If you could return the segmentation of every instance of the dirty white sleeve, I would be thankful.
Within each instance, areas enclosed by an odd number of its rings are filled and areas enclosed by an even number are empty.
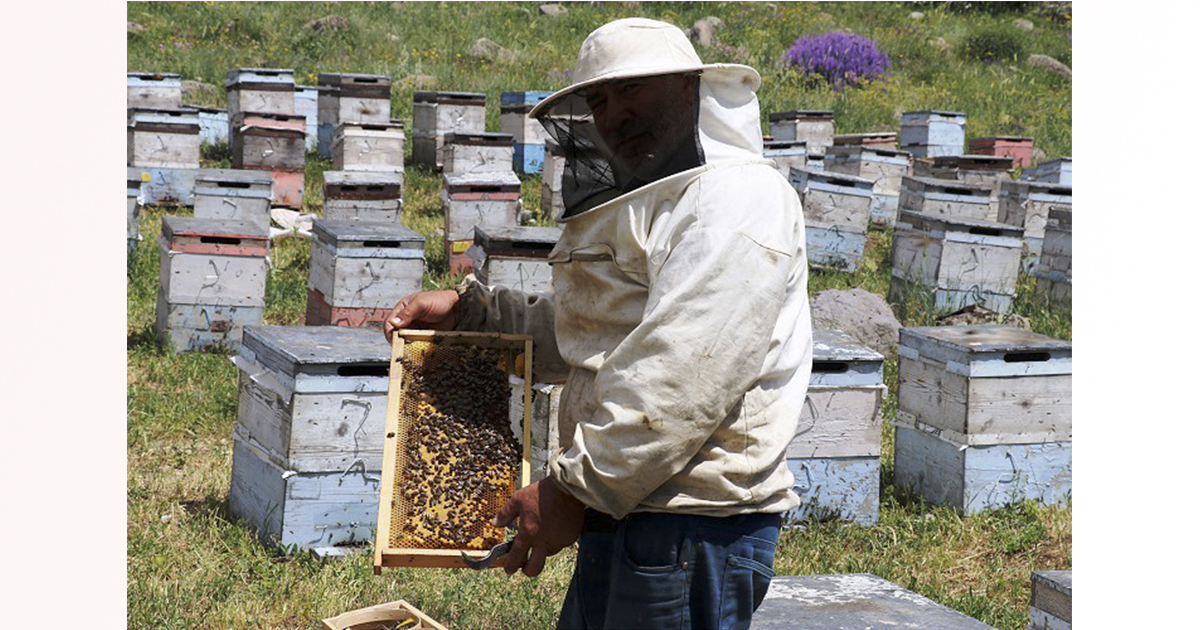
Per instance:
[[[737,221],[700,219],[670,236],[674,246],[653,279],[643,321],[616,348],[597,374],[594,387],[600,403],[596,416],[577,425],[570,447],[551,462],[551,475],[577,498],[592,507],[621,519],[649,494],[687,465],[758,377],[769,347],[771,334],[783,304],[792,257],[784,251],[762,246]],[[715,209],[719,213],[754,213],[753,200],[723,198],[731,204]]]
[[[554,302],[552,293],[525,293],[501,286],[490,287],[478,282],[473,274],[469,274],[456,289],[459,295],[456,330],[530,335],[534,342],[534,358],[533,369],[535,382],[548,383],[559,382],[565,379],[569,369],[559,354],[554,330]]]

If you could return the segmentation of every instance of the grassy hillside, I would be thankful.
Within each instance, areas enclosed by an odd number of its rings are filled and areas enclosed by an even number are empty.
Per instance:
[[[537,3],[204,3],[129,3],[128,19],[144,28],[128,36],[128,70],[173,72],[214,87],[188,101],[224,107],[224,71],[239,66],[294,68],[298,82],[312,85],[322,70],[389,74],[393,80],[393,115],[411,125],[411,97],[416,89],[470,90],[488,93],[488,130],[497,130],[501,91],[559,88],[569,84],[579,42],[594,28],[614,18],[637,15],[667,20],[686,28],[708,14],[722,19],[718,48],[699,51],[704,60],[753,64],[765,77],[760,95],[764,116],[771,111],[826,108],[834,110],[838,133],[898,129],[899,112],[924,108],[953,109],[968,113],[967,135],[1028,134],[1049,157],[1071,154],[1071,80],[1028,64],[1023,56],[988,63],[967,59],[961,51],[981,33],[1002,32],[1024,50],[1070,62],[1070,19],[1046,17],[1034,6],[1018,6],[1013,12],[949,10],[937,3],[703,3],[568,3],[565,17],[540,16]],[[403,597],[452,628],[551,627],[574,565],[570,549],[553,559],[539,579],[450,570],[391,570],[374,577],[367,555],[326,562],[265,547],[227,513],[233,430],[237,408],[237,370],[222,353],[171,355],[152,344],[158,277],[157,237],[161,215],[185,209],[145,207],[128,286],[128,619],[130,627],[317,627],[322,617]],[[897,367],[890,359],[884,367],[889,393],[884,405],[881,522],[873,529],[826,523],[784,533],[775,565],[780,574],[872,572],[1004,630],[1022,629],[1028,621],[1030,570],[1071,568],[1071,510],[1023,504],[967,518],[898,495],[891,482]],[[893,60],[891,78],[854,91],[807,83],[777,63],[796,37],[842,28],[874,38]],[[284,237],[273,242],[264,323],[302,325],[309,257],[308,241]],[[406,177],[404,222],[429,237],[427,287],[450,286],[437,228],[441,225],[437,175],[410,167]],[[855,287],[887,295],[890,232],[871,232],[862,268],[853,274],[813,271],[809,291]],[[1021,278],[1016,309],[1040,332],[1071,339],[1071,313],[1034,300],[1030,278]],[[321,175],[331,164],[310,154],[306,176],[306,208],[319,215]],[[514,53],[512,60],[487,62],[468,56],[473,41],[484,36]],[[925,305],[910,302],[904,310],[904,325],[927,325],[938,315]],[[535,176],[522,178],[525,206],[536,209],[541,181]],[[344,18],[344,28],[316,31],[307,25],[329,15]],[[206,152],[204,166],[229,165],[220,149]],[[1017,17],[1033,23],[1033,32],[1014,28]],[[947,50],[929,44],[941,37]]]

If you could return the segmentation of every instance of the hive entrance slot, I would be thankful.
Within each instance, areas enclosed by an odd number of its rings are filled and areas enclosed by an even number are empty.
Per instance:
[[[814,361],[812,365],[812,372],[826,374],[838,374],[847,372],[849,368],[849,364],[844,362],[822,361]]]
[[[1013,352],[1004,354],[1004,361],[1007,363],[1034,362],[1042,362],[1050,360],[1050,354],[1047,352]]]
[[[972,227],[967,231],[971,234],[994,236],[1000,236],[1001,234],[1000,229],[981,227]]]
[[[395,240],[369,240],[363,242],[363,246],[369,248],[397,248],[400,246],[400,242]]]
[[[222,185],[227,188],[233,188],[246,189],[250,188],[250,184],[245,182],[223,182]]]
[[[338,376],[352,377],[359,376],[382,377],[388,377],[389,370],[387,364],[383,365],[351,365],[339,366],[337,369]]]
[[[237,245],[240,243],[240,239],[231,237],[209,236],[200,236],[200,243],[210,244]]]
[[[971,195],[972,193],[971,189],[957,188],[946,188],[944,189],[948,194],[961,195]]]

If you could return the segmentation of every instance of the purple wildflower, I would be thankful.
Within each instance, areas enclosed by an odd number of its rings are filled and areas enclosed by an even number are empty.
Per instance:
[[[890,60],[886,53],[878,49],[871,39],[857,35],[835,31],[819,35],[800,37],[788,51],[786,57],[788,63],[797,66],[803,74],[821,76],[838,88],[846,84],[856,85],[863,81],[889,76]]]

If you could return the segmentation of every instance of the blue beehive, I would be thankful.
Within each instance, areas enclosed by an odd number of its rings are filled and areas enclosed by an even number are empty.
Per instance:
[[[521,92],[502,92],[501,99],[500,132],[512,135],[514,144],[513,167],[514,171],[525,174],[540,173],[544,162],[545,144],[548,134],[540,123],[528,117],[529,111],[538,103],[553,93],[549,91],[523,91]]]
[[[870,215],[873,185],[871,181],[855,176],[792,167],[790,181],[800,195],[805,217],[805,228],[809,262],[814,265],[849,271],[854,271],[863,258]]]
[[[1022,173],[1021,180],[1072,185],[1072,157],[1061,157],[1039,163],[1036,167],[1025,169]]]
[[[318,87],[295,85],[295,114],[304,116],[306,124],[305,141],[306,152],[316,150],[318,145]]]
[[[182,105],[183,109],[196,112],[199,119],[200,129],[200,141],[202,145],[210,145],[229,144],[229,119],[227,111],[223,109],[193,105]]]
[[[962,155],[965,141],[965,131],[966,115],[960,112],[925,110],[903,113],[901,119],[900,149],[911,153],[915,157],[932,157]]]

